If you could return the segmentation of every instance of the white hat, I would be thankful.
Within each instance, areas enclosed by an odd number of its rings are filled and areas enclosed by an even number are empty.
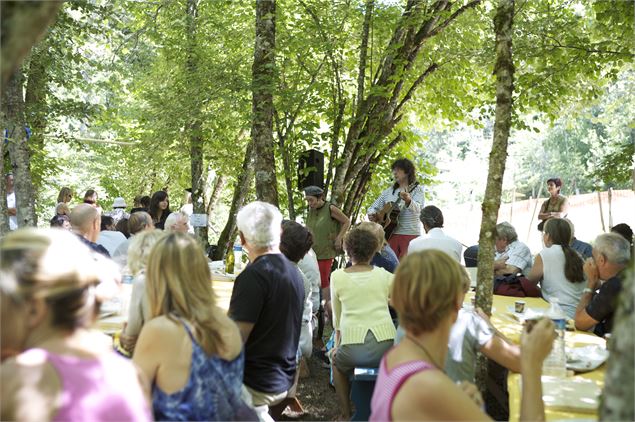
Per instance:
[[[127,206],[124,199],[121,197],[117,197],[116,199],[115,197],[113,204],[113,208],[126,208]]]

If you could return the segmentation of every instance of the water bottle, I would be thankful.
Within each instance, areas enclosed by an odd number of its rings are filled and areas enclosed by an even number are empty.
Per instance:
[[[241,243],[237,241],[233,246],[234,258],[235,263],[234,264],[234,269],[237,273],[238,272],[242,269],[242,259],[243,251]]]
[[[131,294],[132,294],[132,285],[134,281],[134,277],[131,272],[127,264],[122,271],[122,283],[118,297],[120,308],[119,313],[124,316],[128,316]]]
[[[225,273],[228,274],[232,274],[234,273],[235,261],[234,251],[231,247],[227,252],[225,259]]]
[[[551,304],[549,309],[545,315],[553,321],[557,335],[553,344],[552,350],[543,363],[543,375],[561,378],[566,377],[566,362],[565,341],[566,317],[559,304],[559,300],[556,298],[550,298]]]

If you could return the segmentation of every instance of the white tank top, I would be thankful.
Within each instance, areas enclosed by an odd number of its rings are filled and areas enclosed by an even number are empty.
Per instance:
[[[570,319],[574,319],[576,308],[580,300],[583,290],[587,284],[583,282],[573,283],[568,280],[565,275],[565,256],[561,245],[552,245],[551,247],[545,248],[539,253],[543,262],[543,279],[541,286],[543,297],[550,302],[550,298],[557,297],[561,307]]]

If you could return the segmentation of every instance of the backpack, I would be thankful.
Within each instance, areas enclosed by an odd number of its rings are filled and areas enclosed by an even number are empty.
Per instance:
[[[512,274],[500,276],[496,276],[494,280],[494,289],[493,293],[499,295],[517,297],[541,297],[541,292],[535,283],[530,282],[523,274],[520,273],[516,274]]]

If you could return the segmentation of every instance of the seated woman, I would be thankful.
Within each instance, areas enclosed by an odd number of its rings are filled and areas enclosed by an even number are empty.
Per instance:
[[[0,286],[2,294],[2,340],[3,356],[7,350],[17,352],[16,356],[3,361],[0,376],[2,395],[0,414],[1,420],[31,420],[100,421],[111,420],[144,421],[152,419],[146,394],[148,386],[141,383],[139,374],[132,364],[112,351],[111,343],[103,334],[89,330],[99,312],[104,284],[99,284],[109,273],[114,287],[114,277],[117,271],[111,263],[93,253],[73,235],[67,231],[51,229],[47,230],[23,229],[8,234],[0,243]]]
[[[570,246],[572,235],[571,226],[566,220],[558,218],[548,219],[544,228],[543,241],[545,246],[536,257],[534,264],[527,278],[534,283],[540,281],[543,297],[548,301],[556,297],[562,309],[569,319],[575,319],[575,311],[586,286],[583,269],[584,262],[580,255]]]
[[[470,383],[455,384],[443,371],[448,350],[448,341],[451,328],[462,305],[464,276],[458,263],[446,254],[437,250],[426,250],[408,255],[402,260],[395,276],[391,300],[399,314],[400,324],[405,330],[405,339],[383,356],[371,404],[371,420],[378,421],[405,420],[484,420],[489,418],[479,407],[480,399],[475,387]],[[541,377],[542,362],[551,350],[554,335],[553,322],[544,318],[535,325],[529,333],[523,333],[521,365],[522,385],[521,420],[544,420],[544,407],[541,397]]]
[[[382,268],[370,265],[371,258],[379,248],[379,242],[375,235],[366,230],[356,227],[347,234],[344,243],[345,249],[353,264],[350,268],[336,270],[331,276],[331,297],[333,309],[333,325],[335,330],[335,346],[331,354],[333,365],[333,376],[343,420],[350,420],[351,412],[349,400],[349,377],[356,366],[369,367],[377,367],[384,353],[392,346],[396,331],[391,318],[388,306],[389,294],[393,278],[392,274]]]
[[[140,332],[145,322],[150,320],[150,307],[146,291],[146,277],[145,273],[148,259],[150,252],[155,244],[164,234],[162,231],[158,230],[143,231],[133,237],[128,252],[128,268],[133,278],[132,292],[129,307],[127,323],[125,324],[120,337],[120,344],[126,352],[132,354]]]
[[[241,335],[237,327],[215,303],[215,296],[212,289],[210,272],[204,252],[193,237],[183,233],[170,233],[159,239],[150,253],[146,273],[146,289],[150,306],[151,320],[145,323],[136,345],[133,360],[153,384],[152,397],[155,420],[232,420],[239,417],[239,411],[246,409],[241,397],[244,363]]]

